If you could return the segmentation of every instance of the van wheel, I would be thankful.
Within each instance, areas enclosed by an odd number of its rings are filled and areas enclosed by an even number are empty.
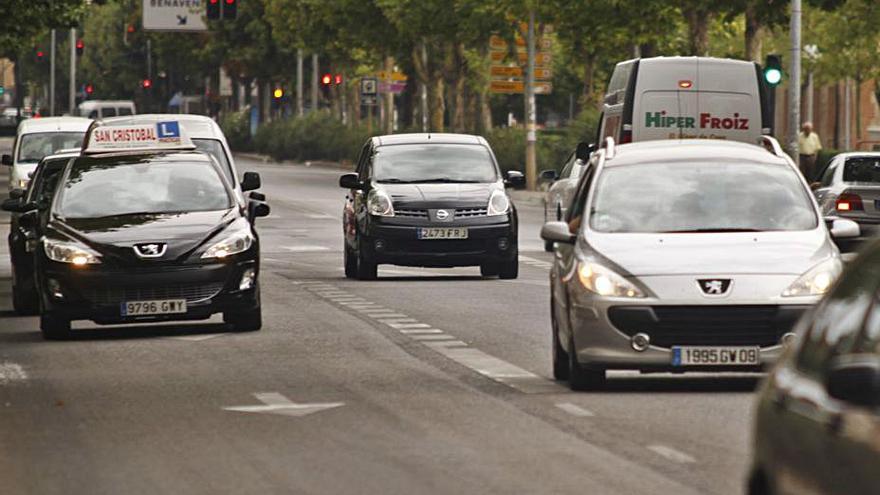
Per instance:
[[[377,279],[377,271],[378,265],[373,261],[359,249],[357,252],[357,280],[373,280]]]
[[[600,390],[604,388],[606,377],[606,373],[604,369],[598,368],[584,368],[578,362],[573,339],[571,339],[569,348],[572,352],[568,352],[568,360],[569,366],[568,370],[569,378],[568,377],[570,390],[577,391],[583,391]]]
[[[347,243],[344,243],[344,271],[346,278],[353,279],[357,277],[357,267],[358,265],[356,256],[352,252],[351,248],[348,247]]]
[[[40,314],[40,329],[45,340],[63,340],[71,337],[71,324],[70,320],[58,317],[48,313]]]

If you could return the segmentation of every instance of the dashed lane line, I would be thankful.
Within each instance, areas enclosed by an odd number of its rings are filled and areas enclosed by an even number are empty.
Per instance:
[[[466,342],[442,330],[391,309],[368,301],[326,282],[314,281],[292,281],[296,284],[314,294],[342,307],[354,310],[383,324],[446,357],[488,378],[525,393],[558,393],[563,389],[558,384],[522,368],[472,347]]]
[[[6,385],[14,382],[18,382],[27,380],[27,374],[21,365],[11,362],[0,362],[0,385]]]
[[[671,447],[663,445],[652,445],[645,447],[649,450],[673,462],[684,464],[689,464],[696,463],[696,459],[685,453]]]
[[[537,268],[541,269],[548,270],[552,267],[552,263],[534,258],[528,257],[529,256],[519,255],[519,261],[524,264]]]
[[[565,412],[573,416],[580,417],[590,417],[595,416],[593,412],[571,403],[557,403],[556,407]]]

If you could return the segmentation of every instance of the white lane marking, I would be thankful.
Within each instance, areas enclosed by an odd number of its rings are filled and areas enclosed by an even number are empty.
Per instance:
[[[537,259],[526,256],[520,255],[519,257],[519,261],[525,264],[538,268],[544,269],[548,269],[552,268],[552,263]]]
[[[696,459],[689,455],[674,448],[663,445],[651,445],[646,447],[649,450],[671,461],[684,464],[696,463]]]
[[[265,405],[241,406],[222,407],[224,410],[237,412],[264,413],[277,414],[281,415],[299,417],[328,409],[340,407],[345,404],[341,402],[329,403],[307,403],[299,404],[295,403],[279,393],[275,392],[268,392],[264,393],[256,393],[253,395]]]
[[[319,214],[306,214],[305,216],[306,218],[315,219],[331,219],[335,217],[326,214],[322,214],[318,213]]]
[[[574,404],[570,403],[557,403],[556,407],[566,412],[571,415],[578,417],[591,417],[595,414],[588,410]]]
[[[18,381],[24,381],[27,379],[27,375],[22,366],[16,363],[8,362],[0,362],[0,385],[4,385]]]
[[[358,311],[408,336],[452,360],[488,378],[525,393],[557,393],[563,390],[561,386],[545,378],[474,348],[470,348],[468,343],[431,326],[401,313],[396,313],[391,309],[360,309]],[[339,305],[348,307],[343,301],[358,299],[348,291],[328,289],[326,285],[319,286],[305,286],[306,289]],[[359,305],[367,304],[359,301]]]
[[[299,245],[297,246],[282,246],[282,249],[292,252],[313,252],[328,251],[331,249],[323,246],[311,245]]]
[[[194,342],[203,341],[227,335],[222,333],[218,333],[214,334],[200,334],[188,335],[170,336],[164,337],[165,339],[187,341],[192,341]]]

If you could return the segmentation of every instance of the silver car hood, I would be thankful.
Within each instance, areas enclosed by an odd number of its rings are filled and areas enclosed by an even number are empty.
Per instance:
[[[811,231],[787,232],[657,234],[607,234],[592,232],[586,234],[589,246],[586,252],[592,251],[616,264],[624,271],[635,276],[669,275],[728,274],[779,274],[800,275],[821,261],[838,252],[831,242],[826,229],[822,227]]]

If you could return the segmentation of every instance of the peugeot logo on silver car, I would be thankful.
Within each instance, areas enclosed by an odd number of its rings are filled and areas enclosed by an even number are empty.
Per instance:
[[[142,258],[157,258],[164,255],[168,245],[164,243],[147,243],[143,244],[138,244],[134,245],[134,250],[137,255]]]

